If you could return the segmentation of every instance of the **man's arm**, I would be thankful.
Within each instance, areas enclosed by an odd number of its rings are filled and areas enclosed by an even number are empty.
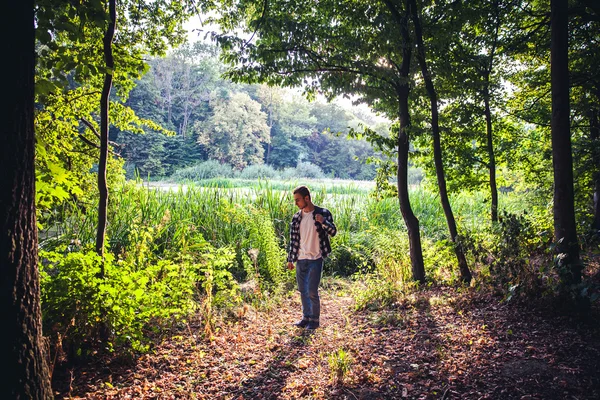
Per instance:
[[[324,230],[329,236],[333,237],[337,234],[337,229],[333,220],[333,218],[332,214],[328,210],[324,210],[323,215],[324,219],[322,223],[321,224]]]
[[[295,222],[296,217],[294,216],[290,225],[290,241],[288,247],[287,263],[292,263],[296,261],[298,254],[300,242],[300,235],[297,229],[297,224]]]

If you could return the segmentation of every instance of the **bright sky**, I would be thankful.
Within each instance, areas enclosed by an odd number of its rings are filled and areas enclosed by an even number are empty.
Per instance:
[[[199,40],[203,40],[205,32],[213,30],[216,31],[218,30],[216,26],[209,26],[203,27],[202,21],[207,17],[201,15],[192,17],[189,21],[185,23],[183,27],[188,31],[188,39],[191,43]],[[199,31],[202,30],[202,32]]]

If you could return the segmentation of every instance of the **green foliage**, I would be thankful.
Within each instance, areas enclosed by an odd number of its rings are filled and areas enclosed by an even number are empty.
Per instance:
[[[248,233],[246,240],[242,242],[243,247],[248,249],[248,251],[254,254],[252,261],[255,267],[248,275],[253,277],[261,284],[275,292],[279,292],[283,289],[282,284],[287,280],[289,283],[291,275],[284,269],[286,256],[285,251],[281,246],[279,242],[271,219],[266,211],[253,208],[250,208],[244,222]]]
[[[210,157],[219,157],[211,151],[211,145],[201,145],[196,141],[199,128],[203,133],[203,143],[210,138],[204,137],[212,131],[212,142],[220,140],[218,136],[223,135],[220,147],[231,144],[231,151],[235,152],[239,129],[234,120],[239,119],[234,109],[242,103],[233,97],[249,96],[251,105],[260,104],[260,110],[264,115],[269,137],[262,144],[264,151],[262,159],[251,161],[256,164],[265,163],[279,170],[295,166],[299,161],[308,160],[317,165],[328,175],[342,178],[371,179],[374,175],[374,169],[360,161],[373,155],[373,150],[365,140],[348,141],[343,136],[349,128],[364,120],[375,123],[370,113],[334,103],[310,102],[296,93],[280,88],[263,85],[250,85],[234,84],[219,77],[222,67],[218,59],[217,48],[197,42],[193,45],[182,46],[164,58],[154,58],[149,61],[150,69],[136,84],[127,98],[126,105],[145,118],[151,119],[174,132],[171,137],[151,132],[141,136],[121,129],[112,134],[121,149],[120,153],[127,161],[128,178],[132,178],[136,169],[141,176],[161,177]],[[247,122],[253,121],[252,115],[260,115],[254,110],[248,109]]]
[[[279,173],[272,166],[266,165],[261,164],[259,165],[252,165],[245,167],[239,174],[240,179],[270,179],[279,177]]]
[[[355,310],[369,310],[371,311],[380,310],[390,306],[401,296],[400,288],[392,283],[383,279],[378,273],[369,273],[365,274],[359,274],[354,278],[362,284],[355,286],[352,294],[355,300]]]
[[[94,168],[98,162],[99,152],[98,147],[99,142],[90,128],[85,125],[82,120],[89,121],[97,133],[97,125],[93,121],[93,115],[99,111],[99,94],[89,89],[79,88],[62,94],[47,95],[44,107],[36,110],[35,118],[36,132],[36,203],[39,222],[43,225],[51,223],[53,215],[63,203],[75,197],[84,203],[91,203],[95,198],[97,178]],[[123,126],[136,127],[143,126],[145,122],[132,116],[125,108],[112,109],[110,117]],[[108,181],[109,185],[116,185],[123,181],[121,160],[109,156]],[[123,116],[117,117],[120,112]]]
[[[383,230],[373,227],[372,230],[377,230],[377,234],[374,235],[373,252],[373,260],[378,272],[383,279],[390,284],[400,288],[403,284],[412,280],[411,266],[409,254],[409,245],[407,235],[399,231]]]
[[[107,69],[102,49],[109,18],[107,5],[98,1],[81,4],[68,1],[36,0],[35,14],[36,36],[36,143],[36,167],[38,218],[41,225],[52,223],[63,203],[74,198],[87,205],[95,196],[94,184],[97,179],[95,171],[99,156],[99,122],[100,98],[105,76],[110,75],[117,95],[110,98],[109,125],[120,130],[139,133],[146,129],[163,132],[162,128],[152,120],[138,118],[132,109],[123,105],[135,79],[148,69],[143,56],[163,54],[169,45],[178,45],[183,41],[185,32],[181,28],[184,21],[191,13],[190,2],[161,1],[160,7],[139,4],[131,1],[117,1],[117,32],[113,41],[114,68]],[[111,156],[108,162],[108,185],[112,186],[122,179],[123,160],[113,158],[114,148],[110,143]],[[151,165],[152,173],[161,173],[160,165]],[[161,152],[159,147],[150,150]]]
[[[215,98],[210,101],[215,102],[213,115],[205,122],[197,122],[194,126],[194,130],[198,137],[198,143],[206,149],[210,157],[233,165],[236,169],[240,170],[250,164],[258,164],[263,162],[264,150],[262,144],[270,142],[269,128],[266,122],[266,114],[261,111],[261,106],[244,93],[235,93],[228,99]]]
[[[438,283],[451,285],[459,283],[460,278],[454,248],[455,244],[447,240],[433,241],[428,238],[424,238],[423,255],[424,261],[429,269],[428,271],[431,281]]]
[[[339,348],[334,352],[328,355],[327,359],[330,370],[331,378],[336,385],[342,385],[346,376],[350,373],[353,361],[352,357],[347,351],[342,348]]]
[[[317,179],[326,177],[324,173],[320,167],[312,163],[308,162],[299,162],[294,169],[286,169],[282,175],[282,177],[287,179],[294,178],[302,178]]]
[[[552,279],[549,268],[550,259],[547,253],[552,237],[548,219],[540,215],[532,215],[525,213],[518,214],[505,212],[499,214],[499,224],[490,231],[481,231],[476,235],[466,235],[460,240],[464,247],[473,256],[475,261],[480,263],[486,267],[492,284],[497,285],[504,294],[510,299],[520,297],[538,296],[543,293],[547,294],[551,286],[542,287],[542,281]]]
[[[379,159],[376,163],[378,166],[375,179],[376,185],[375,190],[370,194],[377,200],[388,198],[396,198],[398,195],[398,190],[395,184],[390,183],[390,178],[396,175],[397,171],[397,167],[395,163],[390,161],[385,162]]]
[[[108,330],[108,340],[104,345],[111,349],[115,346],[129,348],[134,351],[144,351],[148,349],[147,329],[164,326],[173,320],[181,320],[196,309],[195,296],[199,265],[191,263],[174,263],[168,260],[162,260],[140,266],[131,264],[124,260],[117,260],[109,253],[103,261],[94,251],[63,252],[44,252],[40,253],[41,265],[41,293],[45,333],[57,337],[57,346],[64,346],[69,349],[70,356],[84,356],[95,347],[95,341],[103,338]],[[104,263],[105,277],[100,277],[100,265]]]
[[[210,338],[214,330],[216,321],[214,311],[215,307],[228,309],[238,305],[241,301],[240,289],[238,283],[234,278],[231,269],[235,259],[235,252],[229,248],[219,248],[221,249],[211,250],[203,255],[204,262],[200,269],[200,283],[204,291],[201,306],[202,316],[205,323],[205,334]]]
[[[350,231],[344,231],[336,235],[336,239],[332,245],[332,252],[328,258],[324,261],[324,271],[329,275],[336,276],[351,276],[356,273],[369,270],[373,265],[371,257],[373,251],[371,242],[372,236],[367,232],[360,232],[350,235]]]
[[[156,4],[140,4],[134,1],[117,1],[117,33],[113,42],[115,67],[112,71],[107,71],[103,57],[103,40],[108,20],[108,8],[103,2],[87,2],[83,4],[75,4],[66,0],[53,1],[41,0],[36,2],[36,38],[38,51],[36,77],[37,94],[42,96],[70,85],[72,80],[97,88],[102,88],[104,73],[112,73],[117,90],[124,96],[131,88],[133,80],[139,76],[146,68],[143,56],[147,54],[157,55],[164,54],[169,46],[177,46],[183,42],[185,35],[182,25],[193,10],[192,3],[185,1],[161,1],[160,6]]]
[[[208,160],[189,167],[177,170],[170,178],[169,181],[182,182],[194,182],[214,178],[231,178],[234,174],[233,168],[229,165],[215,160]]]

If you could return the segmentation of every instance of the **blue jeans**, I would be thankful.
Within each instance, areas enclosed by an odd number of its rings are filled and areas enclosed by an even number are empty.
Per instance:
[[[320,313],[320,299],[318,291],[322,273],[323,259],[320,258],[316,260],[298,260],[296,264],[296,275],[298,290],[301,296],[302,308],[304,319],[311,321],[319,321]]]

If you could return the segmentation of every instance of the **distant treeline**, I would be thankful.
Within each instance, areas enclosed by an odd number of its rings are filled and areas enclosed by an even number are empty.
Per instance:
[[[264,85],[234,84],[219,77],[223,69],[215,48],[199,42],[179,48],[168,56],[151,60],[149,70],[137,83],[125,103],[139,116],[153,121],[172,132],[170,136],[160,132],[147,131],[146,135],[112,128],[111,139],[118,144],[129,178],[137,173],[145,177],[158,178],[172,175],[177,170],[194,165],[206,160],[216,160],[239,171],[250,165],[267,164],[277,170],[296,167],[301,162],[317,165],[326,176],[347,179],[374,179],[376,166],[365,162],[368,158],[378,156],[369,143],[363,140],[348,140],[347,135],[350,129],[361,130],[365,126],[385,134],[389,125],[384,121],[378,121],[366,108],[344,107],[335,102],[309,101],[302,95],[288,90]]]

